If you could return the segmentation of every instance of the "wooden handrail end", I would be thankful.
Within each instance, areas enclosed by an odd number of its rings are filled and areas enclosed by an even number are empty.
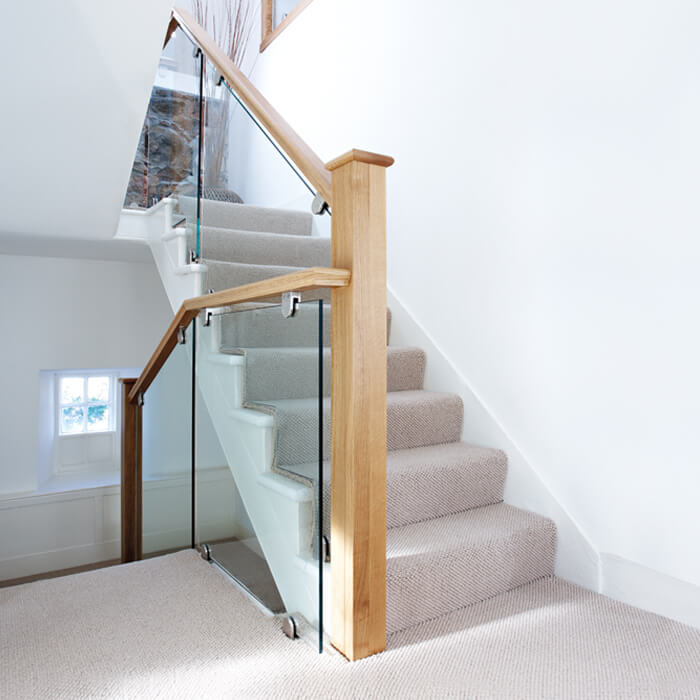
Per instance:
[[[395,163],[393,157],[357,149],[353,149],[332,160],[325,166],[327,170],[332,171],[352,161],[355,161],[385,167],[389,167]]]

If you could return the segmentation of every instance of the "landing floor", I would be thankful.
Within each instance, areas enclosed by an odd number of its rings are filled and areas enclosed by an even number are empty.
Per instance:
[[[245,596],[191,550],[149,560],[0,590],[0,698],[246,698],[250,697],[367,698],[423,698],[454,697],[509,698],[700,698],[700,631],[601,597],[556,579],[540,581],[394,636],[387,653],[352,665],[332,652],[321,655],[303,641],[290,642],[280,631],[277,621],[264,615]]]

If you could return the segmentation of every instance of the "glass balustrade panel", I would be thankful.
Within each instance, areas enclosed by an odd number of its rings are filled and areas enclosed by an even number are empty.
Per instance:
[[[306,633],[313,635],[320,646],[323,621],[322,604],[323,536],[328,533],[329,386],[330,382],[329,328],[324,322],[329,312],[324,300],[315,299],[299,303],[293,315],[285,318],[282,303],[254,304],[214,313],[207,324],[198,320],[196,431],[196,541],[205,554],[272,612],[304,618]]]
[[[177,344],[144,396],[142,419],[142,535],[144,557],[164,554],[193,546],[193,516],[192,443],[193,413],[192,389],[193,377],[193,327],[191,323],[184,336],[185,344]]]

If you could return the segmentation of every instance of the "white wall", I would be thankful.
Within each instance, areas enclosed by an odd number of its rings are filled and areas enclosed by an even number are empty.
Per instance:
[[[700,442],[697,438],[700,341],[697,320],[700,297],[699,261],[700,97],[698,85],[700,6],[688,0],[657,2],[548,1],[483,3],[315,0],[259,58],[252,80],[325,161],[354,146],[389,153],[397,160],[388,173],[389,282],[394,291],[479,398],[597,550],[693,584],[700,584],[700,520],[696,514],[700,489]]]
[[[4,330],[1,348],[0,392],[4,399],[0,426],[0,581],[120,557],[120,519],[118,473],[74,475],[49,482],[49,447],[44,445],[44,465],[40,458],[42,421],[50,425],[53,419],[45,414],[48,403],[40,401],[41,370],[143,367],[173,316],[154,262],[143,263],[71,258],[0,255],[0,323]],[[191,340],[189,346],[179,346],[147,394],[144,409],[144,550],[148,552],[190,546],[190,512]],[[209,417],[200,400],[198,416],[198,533],[203,541],[248,534],[243,508]]]
[[[100,239],[112,238],[116,228],[168,22],[172,0],[125,0],[116,4],[88,0],[13,2],[3,15],[3,40],[0,44],[0,63],[5,67],[0,76],[4,107],[0,121],[0,151],[3,155],[3,166],[0,172],[1,233]]]
[[[73,259],[0,255],[0,323],[4,330],[0,351],[2,362],[0,392],[4,398],[0,435],[3,452],[0,462],[0,495],[34,491],[37,487],[40,371],[48,369],[90,369],[143,366],[158,343],[172,316],[168,302],[153,264]]]

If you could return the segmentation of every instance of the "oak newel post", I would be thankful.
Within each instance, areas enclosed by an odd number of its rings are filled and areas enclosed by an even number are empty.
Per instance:
[[[332,174],[332,266],[351,271],[350,285],[331,290],[332,306],[331,343],[332,349],[331,462],[332,466],[331,499],[332,593],[331,640],[334,646],[352,661],[384,650],[386,642],[386,234],[386,168],[394,162],[392,158],[362,151],[353,150],[326,165]]]

